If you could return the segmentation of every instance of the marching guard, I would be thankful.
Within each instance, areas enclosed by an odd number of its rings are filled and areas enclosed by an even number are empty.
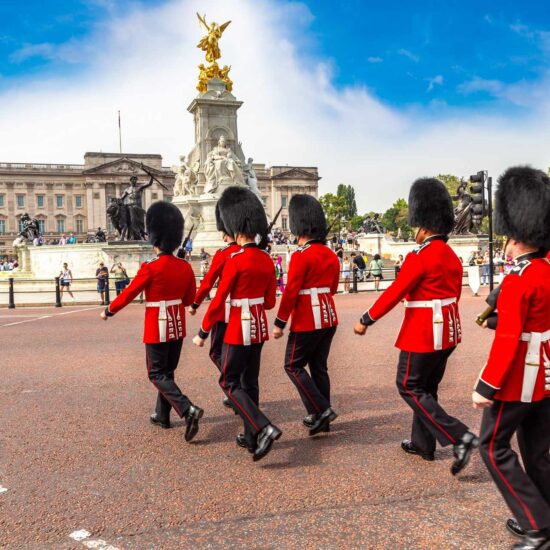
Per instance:
[[[364,335],[367,329],[404,299],[405,317],[396,344],[400,350],[396,382],[400,395],[414,411],[411,438],[402,442],[401,447],[407,453],[419,455],[425,460],[433,461],[437,439],[441,446],[453,445],[455,459],[450,471],[454,476],[468,464],[473,449],[478,446],[478,438],[459,420],[449,415],[438,401],[438,388],[445,372],[447,361],[461,340],[461,328],[458,305],[461,294],[463,270],[460,260],[446,242],[454,224],[453,202],[443,183],[434,178],[421,178],[413,183],[409,197],[409,224],[417,229],[415,239],[419,247],[407,255],[398,277],[361,318],[354,328],[356,334]]]
[[[190,442],[199,430],[199,420],[203,415],[203,410],[193,404],[182,392],[174,380],[174,374],[178,364],[185,334],[185,307],[191,304],[195,296],[195,277],[191,267],[187,262],[174,256],[173,252],[181,243],[183,237],[184,221],[182,214],[176,206],[170,203],[159,201],[150,206],[146,214],[147,233],[157,255],[153,260],[143,263],[135,277],[130,284],[101,314],[102,319],[107,320],[133,301],[141,292],[145,293],[146,307],[143,339],[146,349],[146,365],[149,379],[158,390],[155,413],[150,416],[150,422],[163,428],[170,428],[170,412],[172,408],[186,421],[185,440]]]
[[[244,434],[237,434],[237,444],[253,453],[253,461],[261,460],[271,450],[273,442],[281,437],[282,432],[265,415],[259,408],[259,376],[262,346],[269,339],[267,319],[265,311],[274,308],[276,300],[276,279],[272,261],[269,255],[255,243],[258,235],[264,242],[267,238],[268,226],[264,208],[256,195],[246,188],[233,186],[223,192],[218,202],[220,218],[223,226],[241,248],[226,260],[216,295],[209,305],[198,334],[192,341],[201,348],[218,319],[223,318],[226,305],[226,298],[230,297],[230,312],[222,350],[220,385],[242,419],[245,427]]]
[[[496,194],[495,230],[508,238],[505,249],[506,255],[513,258],[515,266],[502,282],[497,301],[498,313],[495,336],[488,360],[479,377],[472,397],[474,408],[484,409],[480,437],[480,449],[481,455],[500,492],[514,515],[507,523],[508,530],[521,537],[522,541],[513,546],[513,550],[535,550],[550,549],[550,262],[545,256],[550,249],[550,180],[543,172],[527,167],[509,168],[501,177]],[[516,433],[523,464],[523,469],[510,442]]]
[[[298,239],[299,247],[293,255],[288,272],[287,282],[276,318],[273,333],[274,338],[282,337],[290,316],[292,316],[286,349],[284,366],[287,374],[296,387],[308,414],[303,421],[311,436],[330,429],[330,423],[338,417],[331,407],[330,394],[330,381],[327,364],[331,345],[338,322],[335,305],[332,296],[338,291],[340,264],[336,254],[326,246],[327,225],[325,215],[319,202],[311,195],[299,194],[292,197],[289,206],[290,230]],[[305,366],[309,366],[310,373],[306,372]]]
[[[218,204],[217,203],[215,211],[217,230],[223,233],[222,239],[226,244],[214,254],[210,268],[202,280],[193,302],[187,311],[192,315],[195,315],[197,310],[208,295],[216,283],[220,283],[221,277],[226,261],[236,252],[241,250],[233,238],[224,227],[220,216]],[[211,332],[210,358],[221,373],[222,367],[221,361],[222,353],[222,348],[229,318],[230,306],[229,300],[226,300],[225,307],[213,326]],[[231,400],[226,396],[223,401],[224,407],[233,408]]]

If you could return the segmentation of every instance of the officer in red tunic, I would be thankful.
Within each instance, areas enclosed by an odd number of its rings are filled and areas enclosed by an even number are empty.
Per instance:
[[[231,255],[240,250],[240,248],[224,227],[220,217],[218,204],[216,204],[215,212],[217,229],[222,232],[225,246],[217,251],[212,260],[210,268],[204,277],[195,296],[193,303],[187,310],[191,315],[195,315],[197,310],[208,295],[216,283],[220,282],[222,273],[226,262]],[[225,310],[220,313],[220,317],[213,326],[211,334],[210,358],[220,372],[222,367],[221,362],[222,352],[222,348],[228,320],[230,307],[229,301],[226,302]],[[227,408],[233,408],[231,400],[225,396],[223,403]]]
[[[506,524],[514,534],[524,534],[522,541],[514,546],[515,550],[550,549],[550,262],[545,256],[550,248],[550,179],[541,171],[526,167],[509,168],[501,177],[496,194],[495,231],[508,237],[505,253],[514,259],[515,266],[502,282],[497,302],[498,316],[494,341],[486,364],[480,374],[472,397],[474,408],[484,408],[480,439],[480,453],[498,488],[515,517]],[[523,464],[523,469],[510,442],[516,433]],[[516,529],[516,521],[521,530]]]
[[[418,228],[415,239],[420,246],[406,257],[398,277],[363,316],[355,326],[355,333],[362,335],[373,324],[392,309],[404,299],[405,317],[395,346],[401,350],[397,370],[397,385],[400,395],[414,411],[411,438],[402,442],[401,447],[405,452],[419,455],[426,460],[434,460],[436,440],[443,446],[453,445],[455,459],[450,471],[454,476],[467,465],[472,451],[478,444],[478,438],[459,420],[449,415],[438,401],[438,387],[444,375],[448,359],[462,338],[458,304],[461,295],[463,270],[460,260],[446,242],[454,224],[454,214],[452,200],[446,188],[438,179],[417,179],[412,186],[409,197],[409,225]]]
[[[298,391],[308,413],[303,422],[310,430],[310,436],[329,429],[329,425],[338,416],[331,407],[330,394],[330,381],[327,365],[331,345],[338,322],[335,305],[332,296],[338,291],[340,264],[337,255],[326,246],[327,224],[321,205],[314,197],[302,193],[292,197],[289,206],[290,230],[298,239],[299,247],[293,255],[289,266],[287,283],[276,318],[273,333],[274,338],[280,338],[291,316],[290,331],[285,354],[285,370]],[[310,370],[310,374],[305,370],[306,365]]]
[[[272,424],[259,408],[259,376],[261,353],[264,342],[268,340],[268,326],[265,311],[274,308],[276,299],[276,279],[272,261],[269,255],[257,245],[255,240],[258,235],[266,242],[268,228],[264,208],[255,194],[243,187],[229,187],[222,194],[218,203],[221,220],[223,225],[241,248],[226,260],[217,292],[204,317],[199,333],[193,340],[195,344],[202,347],[208,335],[218,320],[223,317],[227,298],[230,297],[230,313],[222,350],[222,365],[220,385],[244,422],[245,432],[237,436],[237,443],[252,452],[254,461],[261,460],[271,449],[273,442],[281,436],[281,430]]]
[[[181,212],[173,204],[161,201],[153,204],[148,210],[146,216],[147,233],[157,255],[153,260],[144,263],[129,286],[105,309],[101,316],[105,320],[114,315],[134,300],[143,291],[146,301],[144,336],[148,377],[158,391],[156,410],[150,417],[152,423],[163,428],[170,428],[170,409],[174,409],[178,415],[186,420],[185,441],[191,441],[199,430],[199,420],[203,415],[203,410],[193,404],[182,392],[174,380],[174,374],[179,361],[185,330],[185,307],[193,303],[196,287],[194,274],[188,262],[174,256],[173,252],[181,243],[183,236],[184,222]]]

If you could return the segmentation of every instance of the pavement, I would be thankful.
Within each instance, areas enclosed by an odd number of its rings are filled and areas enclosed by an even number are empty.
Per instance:
[[[0,549],[200,549],[204,548],[305,549],[509,549],[515,540],[503,528],[508,512],[477,453],[459,478],[450,476],[451,448],[438,449],[435,462],[430,463],[401,452],[399,442],[410,433],[411,413],[395,389],[395,368],[398,351],[392,346],[403,316],[400,306],[358,338],[352,332],[353,323],[375,298],[374,292],[335,297],[340,320],[330,359],[334,408],[339,414],[331,432],[310,439],[301,423],[305,410],[282,368],[285,340],[270,340],[264,347],[261,376],[261,401],[264,411],[284,432],[268,457],[254,464],[247,452],[235,445],[234,437],[241,429],[240,419],[222,406],[216,371],[206,350],[192,346],[204,308],[194,318],[187,316],[188,334],[176,378],[186,394],[206,411],[196,441],[184,443],[182,421],[173,417],[174,430],[160,430],[147,422],[157,396],[147,377],[141,337],[143,306],[132,305],[107,322],[99,320],[100,307],[85,307],[0,309],[0,344],[3,376],[0,391]],[[451,358],[439,397],[448,411],[478,431],[481,415],[470,406],[471,390],[489,349],[492,334],[479,328],[473,321],[485,302],[465,289],[461,305],[464,341]]]

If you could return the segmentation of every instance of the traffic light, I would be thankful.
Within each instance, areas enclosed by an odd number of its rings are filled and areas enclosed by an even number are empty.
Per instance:
[[[487,206],[485,194],[485,184],[486,174],[484,171],[480,171],[476,174],[470,176],[470,181],[471,185],[470,188],[472,195],[472,200],[473,204],[472,209],[473,218],[476,223],[480,224],[484,216],[487,216]]]

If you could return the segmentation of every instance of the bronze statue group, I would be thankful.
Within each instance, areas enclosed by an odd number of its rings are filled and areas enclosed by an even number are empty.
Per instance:
[[[456,475],[466,467],[473,451],[478,448],[489,472],[514,516],[505,524],[520,540],[512,547],[517,550],[550,550],[550,259],[550,181],[544,172],[527,167],[514,167],[502,174],[496,194],[495,232],[507,237],[506,254],[514,258],[515,268],[504,278],[498,299],[495,335],[490,354],[477,380],[472,398],[474,408],[484,409],[479,437],[457,418],[448,415],[438,398],[438,387],[445,374],[447,361],[462,339],[459,303],[462,287],[462,264],[446,242],[454,223],[453,201],[444,185],[437,179],[421,178],[412,184],[409,199],[409,224],[415,228],[417,248],[407,256],[395,281],[358,320],[353,331],[360,336],[394,307],[404,301],[405,317],[395,345],[398,349],[397,390],[413,411],[411,437],[401,442],[402,451],[431,462],[437,444],[453,447],[452,475]],[[338,290],[340,265],[336,256],[326,245],[327,223],[319,201],[309,195],[295,195],[289,203],[290,231],[298,237],[298,247],[290,263],[287,283],[271,331],[265,312],[276,307],[276,283],[272,260],[265,251],[268,225],[264,209],[256,195],[242,185],[226,188],[216,205],[216,221],[225,245],[216,253],[198,291],[190,264],[173,254],[183,240],[184,220],[179,210],[171,203],[155,202],[146,213],[147,233],[158,257],[142,265],[134,280],[100,315],[106,321],[144,291],[146,300],[144,336],[148,377],[158,391],[156,409],[149,421],[162,428],[170,428],[170,409],[185,419],[185,441],[195,438],[204,411],[183,394],[173,378],[186,332],[185,311],[194,316],[216,283],[216,293],[206,309],[194,344],[202,348],[210,335],[210,358],[219,371],[219,384],[225,395],[224,404],[240,415],[245,429],[235,439],[257,462],[266,456],[283,433],[259,408],[259,377],[262,349],[270,334],[279,339],[289,327],[284,366],[308,413],[303,420],[311,436],[328,431],[337,414],[331,407],[328,357],[339,320],[333,296]],[[510,444],[516,434],[523,466]]]

